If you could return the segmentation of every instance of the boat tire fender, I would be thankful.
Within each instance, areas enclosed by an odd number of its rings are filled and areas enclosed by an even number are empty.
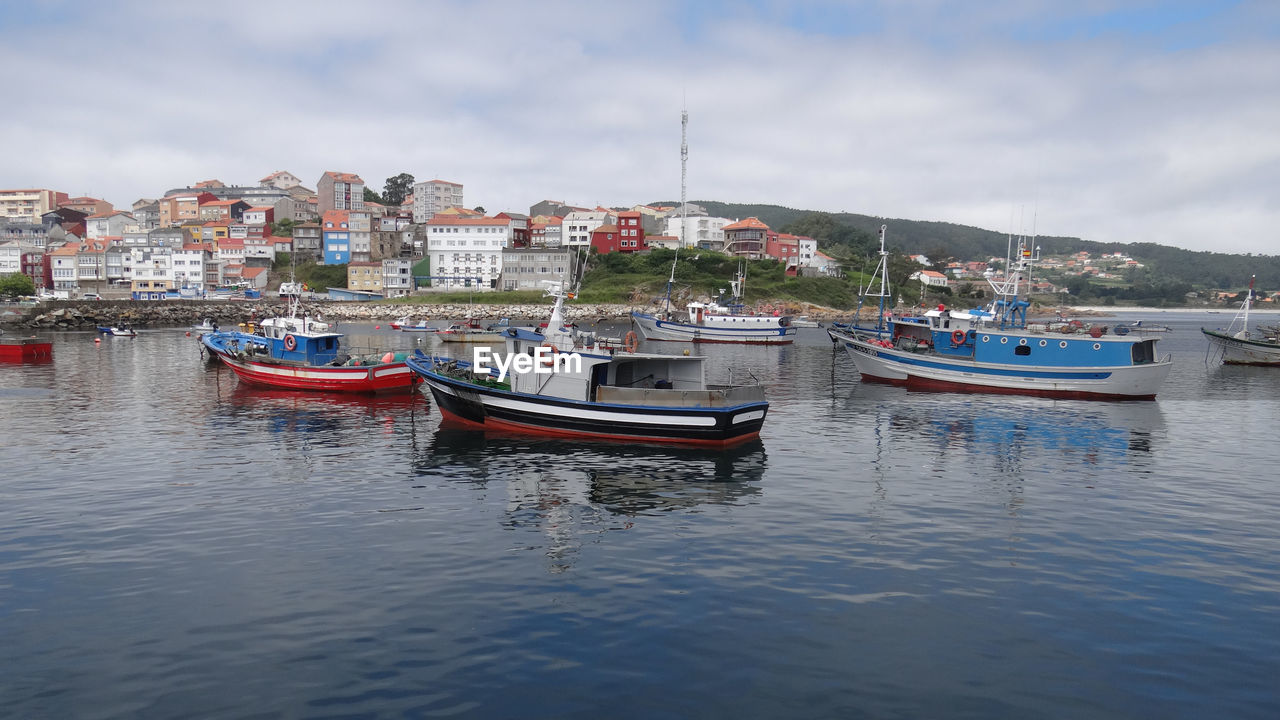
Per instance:
[[[623,349],[629,353],[635,353],[638,347],[638,336],[635,331],[628,331],[624,338]]]
[[[286,334],[283,341],[284,350],[291,351],[296,350],[297,344],[296,338],[291,334]]]
[[[956,329],[951,335],[952,343],[957,346],[963,345],[966,340],[966,332],[962,329]]]

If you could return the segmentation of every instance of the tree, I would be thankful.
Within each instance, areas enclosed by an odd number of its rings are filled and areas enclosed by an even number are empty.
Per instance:
[[[415,180],[414,176],[403,172],[395,176],[386,179],[382,197],[387,205],[400,205],[412,191]]]
[[[373,202],[381,204],[385,204],[382,197],[376,192],[365,186],[364,191],[364,196],[363,198],[364,202]]]
[[[474,211],[482,214],[482,215],[486,214],[486,209],[482,206],[477,206],[474,210]]]
[[[12,298],[13,297],[35,295],[35,290],[34,281],[27,275],[20,273],[13,273],[0,277],[0,296]]]
[[[280,237],[292,237],[293,228],[297,225],[295,220],[289,218],[285,218],[271,224],[270,229],[272,235]]]

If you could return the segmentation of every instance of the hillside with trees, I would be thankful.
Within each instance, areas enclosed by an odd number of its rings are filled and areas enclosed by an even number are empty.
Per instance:
[[[818,240],[820,249],[856,269],[877,248],[880,225],[888,225],[886,244],[889,250],[905,254],[924,254],[932,260],[985,260],[1006,255],[1008,238],[1006,233],[952,223],[886,218],[850,213],[833,213],[799,210],[775,205],[726,203],[714,201],[690,201],[714,216],[739,219],[754,216],[775,230],[808,236]],[[1104,243],[1072,237],[1040,236],[1035,240],[1045,255],[1061,256],[1086,251],[1095,257],[1105,253],[1121,252],[1145,265],[1144,281],[1148,287],[1175,284],[1197,289],[1238,289],[1247,287],[1250,277],[1256,274],[1258,287],[1280,289],[1280,256],[1219,253],[1189,250],[1152,243]],[[659,204],[674,205],[670,200]]]

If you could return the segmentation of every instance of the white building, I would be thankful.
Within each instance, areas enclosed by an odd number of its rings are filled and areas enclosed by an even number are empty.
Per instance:
[[[463,184],[440,180],[434,180],[415,183],[413,189],[413,222],[420,224],[429,220],[437,213],[452,207],[463,207]]]
[[[602,225],[615,223],[616,219],[608,211],[600,210],[593,211],[574,211],[565,216],[562,223],[562,247],[590,247],[592,233]]]
[[[407,296],[413,291],[412,263],[409,259],[387,258],[382,261],[383,280],[382,284],[383,294],[386,298]]]
[[[275,187],[281,189],[287,189],[301,185],[301,180],[287,171],[277,171],[259,180],[261,185]]]
[[[130,279],[126,273],[126,279],[131,280],[131,292],[159,292],[174,288],[174,274],[172,264],[172,249],[167,247],[130,248],[132,272]]]
[[[719,249],[724,247],[724,227],[734,221],[724,218],[701,216],[690,216],[682,219],[679,215],[666,217],[665,235],[681,238],[686,248],[695,247],[706,249]]]
[[[502,250],[510,245],[510,220],[495,218],[462,218],[447,216],[438,216],[425,223],[427,242],[427,254],[431,261],[432,287],[439,289],[460,289],[468,287],[487,290],[495,288],[500,275]]]
[[[27,252],[35,252],[35,248],[31,246],[25,246],[15,241],[0,242],[0,276],[22,273],[22,255]]]
[[[134,223],[134,218],[129,213],[121,212],[112,212],[93,215],[85,218],[86,230],[86,239],[95,239],[103,237],[118,237],[123,236],[127,225]]]
[[[202,293],[207,290],[205,280],[206,270],[205,265],[212,257],[203,250],[183,250],[173,250],[171,258],[173,281],[172,287],[177,289],[186,288],[195,288]]]
[[[352,211],[348,215],[350,251],[352,261],[369,261],[370,257],[372,220],[371,213],[362,211]]]

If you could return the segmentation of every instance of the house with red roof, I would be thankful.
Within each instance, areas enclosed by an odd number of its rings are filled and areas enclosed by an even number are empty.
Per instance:
[[[759,259],[765,257],[765,250],[771,236],[776,237],[776,233],[756,217],[749,217],[743,220],[724,226],[724,252],[730,255],[752,259]]]
[[[323,174],[317,185],[317,208],[320,215],[332,210],[349,211],[362,211],[364,207],[364,195],[365,183],[357,174],[344,172],[328,171]]]
[[[67,208],[82,212],[87,216],[103,213],[108,213],[114,211],[113,205],[105,200],[86,196],[70,198],[58,204],[58,208]]]
[[[260,185],[275,187],[281,189],[287,189],[301,185],[301,180],[292,174],[286,171],[277,171],[260,179]]]

